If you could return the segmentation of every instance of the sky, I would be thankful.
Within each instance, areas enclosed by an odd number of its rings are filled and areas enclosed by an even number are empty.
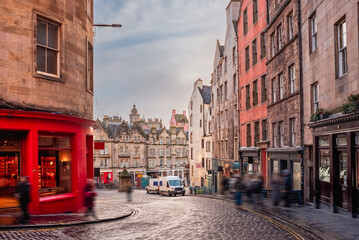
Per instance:
[[[184,110],[188,111],[187,107],[193,88],[193,84],[198,78],[202,79],[204,84],[209,85],[210,77],[213,70],[213,62],[217,39],[223,44],[225,32],[226,16],[225,9],[230,0],[94,0],[94,15],[95,23],[104,23],[108,24],[117,23],[122,24],[122,28],[95,28],[94,47],[95,76],[94,113],[94,119],[102,119],[103,115],[113,116],[118,115],[128,121],[130,112],[134,103],[142,117],[149,118],[159,118],[163,120],[164,125],[168,127],[173,108],[180,114]]]

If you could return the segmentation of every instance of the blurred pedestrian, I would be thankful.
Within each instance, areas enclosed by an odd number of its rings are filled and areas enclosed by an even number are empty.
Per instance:
[[[93,218],[98,219],[95,213],[94,206],[95,195],[96,197],[97,195],[97,193],[93,190],[95,189],[95,185],[93,179],[87,179],[86,181],[86,185],[84,189],[84,207],[86,207],[85,216],[85,218],[90,214]]]
[[[278,206],[280,201],[280,181],[281,183],[280,175],[277,173],[273,173],[272,180],[271,185],[272,183],[272,189],[273,193],[272,197],[273,203],[274,206]]]
[[[284,170],[283,173],[285,189],[285,207],[290,207],[290,201],[291,185],[291,181],[290,172],[288,170]]]
[[[235,192],[235,202],[236,206],[237,206],[241,205],[242,199],[242,193],[245,188],[244,184],[243,183],[242,178],[238,175],[236,175]]]
[[[225,176],[223,176],[222,181],[222,187],[221,191],[222,189],[222,193],[224,196],[227,192],[229,188],[229,179]]]
[[[259,173],[253,178],[252,183],[252,198],[253,208],[256,209],[257,209],[257,205],[260,204],[261,206],[261,193],[263,185],[262,181],[260,177],[260,175]]]
[[[23,219],[22,217],[21,223],[24,224],[28,223],[30,219],[30,216],[28,212],[28,204],[30,203],[31,199],[30,197],[31,187],[28,176],[21,176],[16,187],[16,191],[18,199],[19,200],[21,209],[23,214]]]
[[[132,190],[132,186],[130,185],[128,185],[127,190],[127,201],[130,202],[132,201],[132,196],[131,198]]]
[[[245,176],[244,183],[246,191],[247,201],[250,203],[252,203],[252,175],[248,174],[246,175]]]

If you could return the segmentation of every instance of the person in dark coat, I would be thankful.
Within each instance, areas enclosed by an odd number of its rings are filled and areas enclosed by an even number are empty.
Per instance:
[[[18,196],[18,201],[19,199],[21,209],[23,214],[23,219],[22,217],[21,223],[25,224],[29,222],[30,218],[30,216],[28,212],[28,204],[29,204],[31,200],[30,198],[31,186],[29,180],[30,179],[26,176],[22,176],[24,177],[21,177],[16,187],[16,192]]]
[[[93,218],[97,219],[97,217],[94,210],[94,200],[96,195],[97,197],[97,193],[94,190],[94,181],[91,179],[87,179],[87,181],[86,185],[84,189],[84,207],[86,207],[85,217],[87,217],[90,213],[93,217]]]
[[[285,192],[285,207],[290,207],[290,200],[291,184],[291,179],[290,174],[288,170],[285,170],[283,174],[284,176]]]

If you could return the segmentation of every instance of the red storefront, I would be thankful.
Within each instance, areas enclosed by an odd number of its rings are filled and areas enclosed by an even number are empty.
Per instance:
[[[46,214],[68,212],[77,212],[81,209],[83,200],[83,190],[87,178],[93,178],[93,131],[94,121],[82,118],[59,114],[13,110],[0,110],[0,208],[13,207],[12,204],[17,204],[14,195],[15,185],[20,176],[29,176],[31,185],[31,202],[29,206],[30,214]]]

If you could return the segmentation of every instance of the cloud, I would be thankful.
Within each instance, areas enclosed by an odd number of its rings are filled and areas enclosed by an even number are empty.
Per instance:
[[[126,119],[134,102],[142,115],[153,118],[161,118],[167,127],[171,114],[171,110],[175,109],[179,112],[186,110],[195,79],[202,78],[208,85],[212,69],[216,40],[223,38],[225,30],[225,8],[228,4],[228,0],[100,0],[95,0],[95,22],[106,23],[121,23],[123,28],[97,28],[95,34],[95,96],[100,106],[94,106],[94,118],[98,117],[104,107],[103,114],[112,115],[118,114]]]

